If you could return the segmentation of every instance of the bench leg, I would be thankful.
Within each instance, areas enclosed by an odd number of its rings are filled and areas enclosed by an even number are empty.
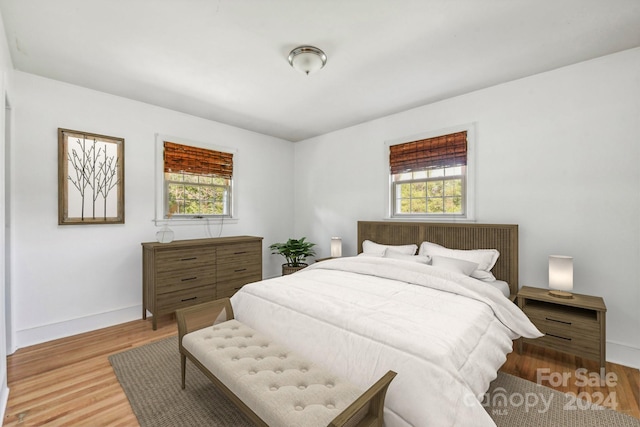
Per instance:
[[[186,364],[186,357],[185,355],[181,353],[180,355],[181,359],[181,380],[182,378],[181,384],[181,388],[184,389],[185,389],[185,384]]]
[[[178,325],[178,331],[179,349],[181,357],[182,389],[185,389],[186,356],[183,352],[182,341],[183,337],[190,332],[204,328],[234,318],[233,311],[229,297],[216,300],[176,310],[175,314]],[[153,329],[155,330],[157,326],[156,321],[157,317],[156,313],[153,313]]]
[[[389,371],[333,420],[328,427],[337,427],[346,425],[359,427],[370,426],[383,427],[383,417],[384,403],[386,392],[390,383],[396,375],[394,371]]]

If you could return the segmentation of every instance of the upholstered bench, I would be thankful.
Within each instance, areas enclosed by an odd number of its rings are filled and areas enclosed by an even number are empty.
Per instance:
[[[234,319],[230,300],[226,298],[176,311],[178,319],[182,376],[182,388],[185,389],[185,374],[187,357],[208,377],[257,425],[274,427],[285,426],[307,427],[320,426],[382,426],[385,393],[390,382],[396,374],[390,371],[364,393],[359,388],[301,357],[268,337]]]

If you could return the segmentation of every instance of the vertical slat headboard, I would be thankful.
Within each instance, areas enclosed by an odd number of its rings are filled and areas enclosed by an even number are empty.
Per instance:
[[[414,243],[419,246],[424,240],[453,249],[497,249],[501,255],[491,272],[500,280],[506,281],[509,285],[512,296],[518,293],[518,225],[508,224],[445,223],[382,221],[358,221],[358,253],[362,253],[362,241],[369,240],[382,244],[397,245]]]

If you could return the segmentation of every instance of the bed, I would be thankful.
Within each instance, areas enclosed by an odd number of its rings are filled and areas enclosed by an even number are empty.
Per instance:
[[[358,256],[322,261],[294,274],[245,285],[231,300],[236,318],[254,329],[275,337],[288,347],[362,388],[368,387],[387,371],[392,370],[399,373],[388,391],[385,406],[385,422],[386,426],[494,425],[480,400],[512,348],[512,341],[522,336],[533,338],[542,335],[508,297],[518,290],[517,225],[451,224],[404,222],[362,222],[358,224]],[[495,249],[501,254],[490,270],[496,279],[507,283],[508,295],[465,272],[418,262],[408,253],[398,257],[395,249],[401,245],[413,245],[421,250],[423,241],[441,246],[444,254],[465,255],[476,249]],[[383,257],[371,251],[372,246],[376,249],[383,247]],[[450,258],[433,255],[433,260]],[[389,251],[395,252],[393,256],[384,256]]]

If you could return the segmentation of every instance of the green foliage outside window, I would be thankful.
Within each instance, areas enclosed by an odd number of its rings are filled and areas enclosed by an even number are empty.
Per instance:
[[[201,175],[182,173],[165,173],[165,182],[167,194],[169,212],[170,216],[176,216],[184,215],[188,216],[223,215],[228,215],[228,203],[230,184],[229,179],[212,176]]]
[[[455,168],[446,168],[394,175],[393,179],[395,183],[395,195],[396,201],[395,206],[396,214],[463,214],[463,179],[461,167]]]

